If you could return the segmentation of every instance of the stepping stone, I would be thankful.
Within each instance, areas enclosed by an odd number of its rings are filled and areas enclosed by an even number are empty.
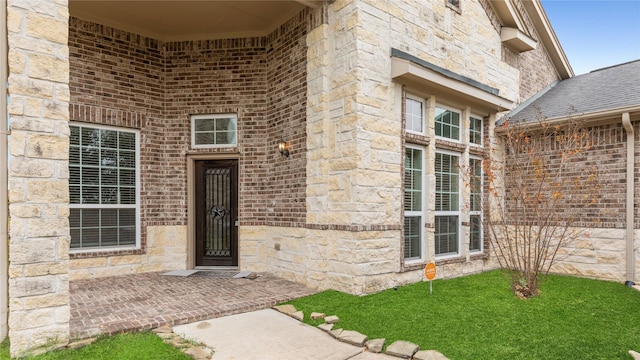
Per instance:
[[[378,353],[382,352],[386,339],[382,338],[378,338],[380,339],[373,339],[366,342],[365,345],[368,351],[374,353]]]
[[[334,324],[328,324],[325,323],[318,325],[318,328],[327,332],[330,332],[333,328]]]
[[[303,321],[304,317],[304,313],[301,311],[297,311],[290,315],[293,317],[293,318],[299,321]]]
[[[278,311],[285,314],[290,316],[297,311],[295,307],[296,306],[294,306],[290,304],[288,304],[284,305],[274,306],[273,308]]]
[[[345,342],[349,344],[361,347],[363,347],[367,339],[367,336],[355,331],[348,330],[344,330],[337,336],[338,340]]]
[[[412,357],[418,350],[420,346],[406,341],[398,340],[388,346],[386,350],[386,354],[408,359]]]
[[[637,352],[633,350],[629,350],[629,354],[631,355],[634,360],[640,360],[640,353]]]
[[[344,329],[337,329],[329,331],[329,334],[335,338],[337,339],[339,335],[340,335],[343,330]]]
[[[163,326],[153,329],[152,331],[157,334],[164,333],[172,333],[173,331],[170,325],[164,325]]]
[[[312,312],[310,316],[312,320],[313,319],[320,319],[325,317],[325,315],[324,313]]]
[[[331,324],[339,322],[339,318],[337,316],[333,315],[331,316],[329,316],[325,317],[325,322],[329,324]]]
[[[446,357],[441,353],[435,350],[422,350],[424,351],[420,351],[416,352],[413,356],[413,359],[420,360],[448,360],[448,358]]]

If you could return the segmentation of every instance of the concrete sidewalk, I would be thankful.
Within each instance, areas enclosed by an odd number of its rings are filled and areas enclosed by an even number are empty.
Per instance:
[[[399,359],[388,355],[363,352],[364,348],[353,346],[337,340],[322,330],[309,326],[273,309],[267,309],[207,320],[184,325],[174,326],[173,331],[184,338],[204,343],[215,351],[212,360],[292,360],[309,359],[328,360],[370,360]]]

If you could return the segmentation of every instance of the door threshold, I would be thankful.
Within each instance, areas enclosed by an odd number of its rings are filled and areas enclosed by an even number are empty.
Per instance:
[[[194,269],[197,270],[238,270],[238,266],[195,266]]]

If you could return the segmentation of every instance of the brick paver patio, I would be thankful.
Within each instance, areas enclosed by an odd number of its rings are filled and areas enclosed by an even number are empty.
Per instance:
[[[270,307],[278,303],[315,293],[315,291],[302,285],[281,279],[269,274],[262,273],[255,279],[236,279],[207,276],[164,276],[159,273],[149,273],[106,278],[70,281],[70,333],[73,340],[101,334],[112,334],[124,331],[151,329],[167,324],[172,325],[182,324]]]

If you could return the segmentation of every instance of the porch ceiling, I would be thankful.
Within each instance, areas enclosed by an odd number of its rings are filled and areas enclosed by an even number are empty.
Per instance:
[[[321,5],[322,0],[266,1],[239,0],[233,1],[203,0],[190,1],[164,0],[69,0],[69,15],[160,40],[173,41],[264,36],[307,6],[316,7]]]

